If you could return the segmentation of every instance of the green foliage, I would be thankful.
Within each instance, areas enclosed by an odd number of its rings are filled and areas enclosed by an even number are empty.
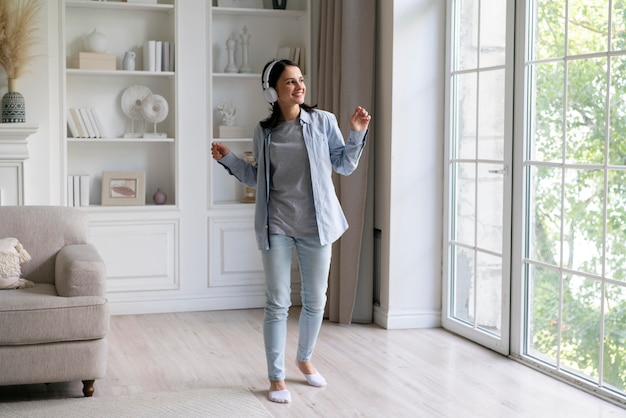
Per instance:
[[[570,0],[567,15],[564,1],[538,0],[532,59],[548,60],[528,67],[533,87],[533,134],[528,157],[531,161],[582,164],[575,168],[537,166],[531,170],[532,240],[529,258],[555,267],[533,269],[530,277],[532,330],[530,343],[532,351],[579,375],[620,391],[626,390],[626,296],[626,143],[626,58],[609,54],[590,57],[583,54],[606,52],[608,47],[626,49],[626,0],[613,0],[612,37],[609,43],[609,1]],[[559,277],[559,266],[590,274],[592,278],[574,275]],[[612,284],[605,279],[619,280],[622,284]],[[566,50],[574,58],[563,59]],[[565,45],[566,27],[570,42]],[[598,169],[606,164],[611,166],[608,170]],[[600,372],[600,357],[604,366]]]

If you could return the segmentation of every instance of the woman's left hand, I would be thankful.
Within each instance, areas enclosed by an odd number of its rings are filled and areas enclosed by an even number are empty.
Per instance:
[[[363,131],[368,129],[368,126],[371,119],[371,115],[367,111],[367,110],[360,106],[358,106],[352,116],[350,120],[350,128],[354,131]]]

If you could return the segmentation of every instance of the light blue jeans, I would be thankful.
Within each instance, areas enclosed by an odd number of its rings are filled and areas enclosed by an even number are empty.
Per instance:
[[[323,318],[332,250],[332,244],[321,245],[318,238],[295,238],[283,235],[270,235],[270,249],[261,251],[266,277],[266,301],[263,331],[268,370],[268,376],[271,381],[280,381],[285,379],[285,352],[288,310],[291,305],[291,270],[293,249],[295,248],[297,255],[301,277],[301,290],[302,308],[299,320],[299,339],[297,353],[297,359],[301,361],[310,361],[313,353]]]

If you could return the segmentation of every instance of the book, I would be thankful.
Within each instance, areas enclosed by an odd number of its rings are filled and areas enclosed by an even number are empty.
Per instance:
[[[85,126],[81,116],[77,109],[72,107],[68,110],[72,119],[73,120],[76,127],[77,128],[78,138],[86,138],[88,137],[87,130]]]
[[[155,56],[156,41],[152,40],[147,40],[149,41],[145,41],[143,49],[143,67],[144,71],[156,71],[156,54]]]
[[[87,132],[87,137],[91,138],[95,138],[96,136],[95,131],[92,125],[89,117],[87,112],[85,108],[78,108],[78,111],[81,118],[86,128]]]
[[[155,41],[155,71],[159,72],[162,71],[162,63],[163,53],[162,55],[163,50],[162,41]]]
[[[294,51],[293,58],[292,60],[299,65],[300,57],[300,47],[294,47]]]
[[[73,176],[68,174],[67,179],[67,188],[66,197],[67,197],[66,201],[66,205],[69,207],[73,206],[73,197],[74,189]]]
[[[79,187],[80,191],[79,194],[80,198],[79,203],[80,206],[89,206],[90,189],[90,180],[89,175],[79,175]]]
[[[101,138],[102,136],[98,127],[96,124],[95,118],[91,108],[85,108],[84,110],[88,117],[90,123],[95,133],[94,138]]]
[[[162,71],[171,71],[170,68],[170,43],[167,41],[163,41],[162,44],[162,65],[161,67]]]
[[[69,109],[68,108],[67,117],[67,123],[69,131],[74,138],[79,138],[78,128],[77,127],[72,117]]]
[[[291,59],[292,53],[292,48],[287,46],[283,46],[278,48],[275,58],[279,60],[282,59]]]
[[[105,135],[99,118],[98,115],[93,107],[90,107],[89,110],[92,116],[95,123],[96,127],[100,134],[99,138],[101,138],[105,137]]]
[[[170,62],[169,67],[171,72],[175,71],[175,46],[174,42],[170,42],[170,47],[169,58]]]
[[[80,198],[81,200],[80,193],[80,176],[74,175],[73,178],[73,205],[71,206],[76,206],[74,207],[80,206]]]

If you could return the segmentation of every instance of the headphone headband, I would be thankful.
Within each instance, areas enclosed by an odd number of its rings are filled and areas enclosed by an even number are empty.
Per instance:
[[[272,68],[273,70],[274,65],[278,63],[281,60],[273,60],[267,67],[263,75],[262,81],[262,85],[264,90],[269,88],[269,80],[271,73]]]

